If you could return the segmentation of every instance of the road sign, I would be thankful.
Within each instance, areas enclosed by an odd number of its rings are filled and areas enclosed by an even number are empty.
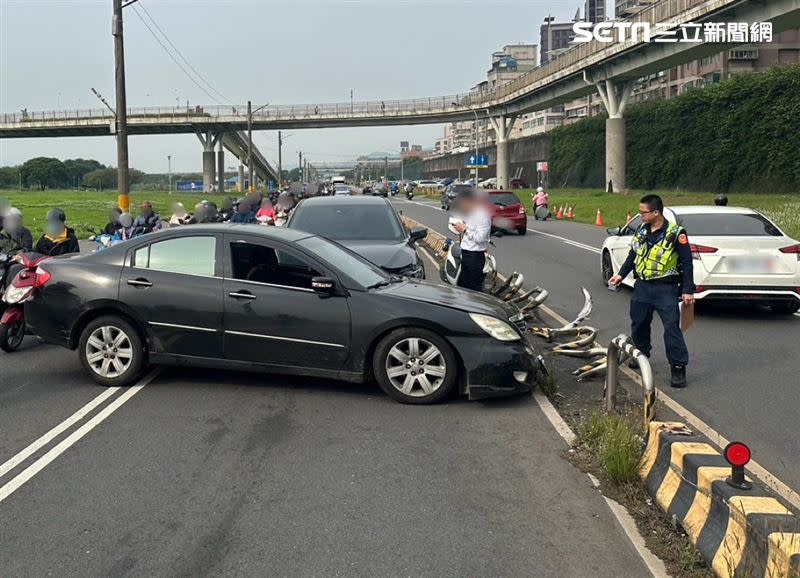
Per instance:
[[[204,185],[203,181],[177,181],[176,186],[176,191],[193,191],[202,192],[204,189]]]
[[[489,165],[488,155],[484,154],[480,154],[476,155],[475,153],[467,155],[466,160],[466,167],[471,168],[487,168]]]
[[[548,172],[549,168],[549,163],[545,161],[546,162],[537,162],[537,169],[535,169],[539,172]]]

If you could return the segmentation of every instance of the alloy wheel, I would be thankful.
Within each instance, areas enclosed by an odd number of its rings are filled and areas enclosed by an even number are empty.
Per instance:
[[[118,327],[110,326],[101,326],[93,331],[86,342],[85,351],[86,360],[92,371],[105,378],[115,378],[124,374],[131,365],[134,355],[129,336]]]
[[[410,337],[397,342],[388,352],[385,365],[386,373],[393,387],[403,394],[414,397],[422,397],[430,395],[437,391],[443,383],[447,372],[447,367],[445,359],[440,350],[432,343],[426,339],[415,337]]]

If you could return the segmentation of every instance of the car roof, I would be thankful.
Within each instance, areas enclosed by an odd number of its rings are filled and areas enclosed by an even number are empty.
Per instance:
[[[220,224],[205,224],[185,225],[178,227],[173,227],[159,231],[137,238],[150,240],[154,242],[162,238],[201,233],[244,233],[256,235],[266,238],[294,242],[312,236],[306,232],[300,232],[283,227],[279,227],[250,224],[218,223]]]
[[[731,207],[711,205],[690,205],[686,206],[672,206],[666,207],[676,215],[693,214],[699,213],[710,214],[752,214],[756,212],[755,210],[743,207]]]
[[[348,196],[334,197],[327,196],[323,197],[315,197],[304,199],[300,204],[304,206],[329,205],[334,205],[338,206],[345,205],[383,205],[388,204],[388,201],[382,197],[366,196]]]
[[[516,192],[509,190],[503,190],[498,189],[494,190],[488,190],[487,193],[491,195],[494,194],[513,194],[516,196]]]

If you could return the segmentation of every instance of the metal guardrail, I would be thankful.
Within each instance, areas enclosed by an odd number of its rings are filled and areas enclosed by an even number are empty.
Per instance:
[[[636,40],[622,43],[601,43],[595,40],[582,44],[577,44],[552,58],[547,62],[494,89],[461,94],[399,100],[288,105],[270,105],[253,115],[254,123],[287,120],[353,118],[378,118],[384,116],[416,116],[427,114],[459,113],[476,109],[501,106],[535,89],[599,63],[645,42]],[[131,124],[142,122],[152,123],[183,122],[246,122],[246,105],[231,106],[147,107],[129,108],[128,119]],[[645,8],[625,21],[633,23],[648,23],[652,26],[664,22],[688,22],[735,4],[741,0],[662,0]],[[95,124],[99,121],[110,122],[114,117],[108,109],[95,109],[52,111],[40,111],[0,114],[0,124],[16,124],[69,121],[79,124]]]
[[[644,392],[644,424],[646,430],[649,423],[655,419],[655,413],[656,393],[652,370],[648,358],[639,350],[633,344],[627,335],[621,334],[610,342],[607,355],[607,368],[604,397],[605,411],[614,411],[616,407],[616,399],[619,365],[627,359],[633,359],[637,364],[641,375]]]

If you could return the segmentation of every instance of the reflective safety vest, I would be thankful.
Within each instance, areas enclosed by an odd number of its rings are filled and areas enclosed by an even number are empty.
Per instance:
[[[634,236],[631,247],[635,254],[634,268],[637,278],[644,280],[650,280],[679,275],[679,257],[675,248],[679,235],[685,231],[681,226],[668,222],[666,229],[658,242],[650,246],[647,241],[647,230],[645,226],[641,226]]]

